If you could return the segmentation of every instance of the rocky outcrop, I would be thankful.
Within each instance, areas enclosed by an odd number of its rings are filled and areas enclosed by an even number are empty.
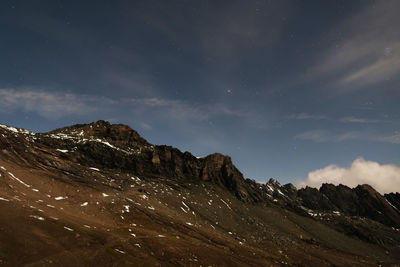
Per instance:
[[[393,193],[385,194],[384,196],[389,202],[390,205],[397,210],[400,211],[400,193],[396,192],[397,193]]]
[[[250,187],[245,181],[242,174],[234,165],[230,157],[217,153],[198,159],[188,152],[182,152],[174,147],[163,145],[158,146],[150,144],[135,131],[128,126],[119,124],[113,125],[103,120],[89,124],[80,124],[55,130],[48,133],[40,134],[40,143],[50,147],[68,151],[63,156],[82,165],[130,171],[141,177],[166,177],[184,181],[208,181],[222,187],[226,188],[240,199],[249,202],[255,202],[259,196],[249,193]]]
[[[363,216],[393,227],[400,228],[400,212],[392,207],[388,201],[380,194],[374,189],[370,186],[365,184],[357,186],[354,190],[358,196],[359,200],[359,205],[357,208],[357,214],[355,215]]]
[[[211,181],[216,184],[227,188],[234,193],[237,197],[241,199],[250,201],[255,199],[249,198],[249,194],[248,190],[249,188],[246,184],[242,174],[234,165],[230,157],[217,153],[205,157],[202,161],[201,179],[204,181]]]
[[[306,188],[298,190],[298,196],[300,199],[302,205],[310,209],[318,211],[335,211],[346,215],[355,216],[362,216],[377,221],[386,225],[399,228],[400,226],[400,212],[393,206],[389,203],[385,197],[368,185],[360,185],[352,189],[346,186],[342,185],[323,184],[319,190],[315,188],[306,187]]]
[[[307,187],[298,191],[298,196],[300,199],[302,205],[308,208],[313,210],[330,211],[337,210],[337,207],[334,206],[327,196],[320,192],[318,189],[309,187],[307,185]]]
[[[146,147],[151,145],[134,130],[130,127],[126,125],[122,124],[111,124],[106,121],[101,120],[89,124],[79,124],[54,130],[47,134],[64,134],[77,137],[89,139],[95,139],[97,138],[103,141],[112,143],[116,147],[128,149]]]

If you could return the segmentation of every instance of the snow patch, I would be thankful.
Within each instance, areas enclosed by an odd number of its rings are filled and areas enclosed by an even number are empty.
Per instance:
[[[68,227],[64,226],[63,228],[69,231],[74,231],[74,230]]]
[[[125,252],[121,250],[117,249],[114,250],[122,254],[125,254]]]
[[[277,188],[278,193],[284,196],[286,196],[278,189]]]
[[[188,212],[182,207],[180,207],[182,211],[184,211],[186,213]]]
[[[399,211],[394,205],[385,198],[386,202],[393,208],[398,211]]]
[[[8,130],[12,132],[17,133],[19,132],[18,129],[14,128],[15,127],[11,127],[4,125],[0,124],[0,127],[4,129]]]
[[[29,217],[35,218],[35,219],[43,221],[46,220],[42,217],[34,215],[30,215]]]
[[[4,198],[0,197],[0,200],[8,202],[11,200]]]
[[[123,206],[125,210],[124,211],[128,213],[130,212],[130,206],[129,205],[125,205]]]
[[[222,199],[219,199],[231,210],[232,210],[230,206]]]
[[[27,187],[30,188],[31,186],[27,184],[18,178],[14,176],[11,172],[10,172],[7,173],[15,180]]]

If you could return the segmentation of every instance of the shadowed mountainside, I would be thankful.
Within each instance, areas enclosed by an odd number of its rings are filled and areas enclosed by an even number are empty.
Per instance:
[[[263,184],[244,178],[241,172],[234,166],[230,157],[217,153],[201,158],[169,146],[151,145],[129,126],[99,121],[89,124],[75,125],[40,134],[5,126],[0,126],[0,211],[8,216],[0,217],[0,264],[39,266],[57,264],[64,266],[79,266],[99,264],[111,266],[166,265],[226,265],[260,266],[269,263],[275,265],[357,265],[361,266],[400,262],[400,229],[399,194],[394,193],[383,196],[368,185],[361,185],[355,188],[325,184],[319,189],[307,187],[297,190],[292,184],[280,185],[274,178]]]

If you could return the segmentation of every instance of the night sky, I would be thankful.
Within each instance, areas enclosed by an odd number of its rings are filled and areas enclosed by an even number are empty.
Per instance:
[[[5,0],[0,2],[0,123],[40,132],[77,123],[88,123],[101,119],[116,123],[128,124],[151,143],[171,145],[198,156],[218,152],[229,155],[246,177],[263,182],[273,177],[284,183],[310,179],[310,172],[321,169],[324,177],[342,172],[352,173],[359,162],[361,170],[351,177],[376,170],[377,184],[385,180],[400,186],[400,142],[400,1],[168,1],[15,1]]]

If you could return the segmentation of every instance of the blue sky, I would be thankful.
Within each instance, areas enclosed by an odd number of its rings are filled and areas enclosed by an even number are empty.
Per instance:
[[[197,156],[218,152],[229,155],[245,176],[260,181],[274,177],[283,183],[306,179],[309,172],[334,164],[348,168],[354,160],[361,157],[373,162],[400,165],[400,30],[400,1],[61,1],[7,1],[0,2],[0,123],[41,132],[76,123],[88,123],[99,119],[128,124],[151,143],[172,145]]]

